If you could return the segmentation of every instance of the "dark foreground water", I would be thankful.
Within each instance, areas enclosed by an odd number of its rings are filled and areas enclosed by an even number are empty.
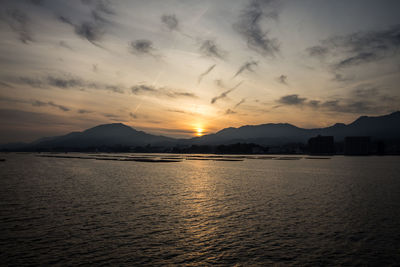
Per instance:
[[[303,158],[299,160],[247,159],[238,162],[195,160],[164,163],[63,158],[48,158],[31,155],[2,154],[6,161],[0,163],[0,265],[45,265],[49,264],[70,265],[162,265],[166,264],[191,265],[209,265],[214,264],[243,266],[276,264],[285,265],[395,265],[400,263],[400,157],[335,157],[327,160]]]

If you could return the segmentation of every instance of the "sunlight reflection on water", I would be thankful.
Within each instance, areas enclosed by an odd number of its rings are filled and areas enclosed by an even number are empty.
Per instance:
[[[400,262],[400,204],[399,157],[334,157],[329,160],[279,160],[245,159],[239,162],[200,160],[162,163],[64,158],[50,158],[11,154],[1,156],[8,159],[0,164],[0,218],[1,228],[0,243],[2,264],[31,264],[35,265],[60,264],[66,265],[89,264],[137,265],[182,264],[205,265],[211,264],[240,265],[292,264],[299,265],[335,265],[358,264],[362,265],[393,264]]]

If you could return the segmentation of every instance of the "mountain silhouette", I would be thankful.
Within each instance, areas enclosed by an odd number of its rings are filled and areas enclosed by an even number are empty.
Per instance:
[[[341,123],[337,123],[331,127],[308,129],[300,128],[290,124],[274,123],[255,125],[249,125],[236,128],[226,128],[216,133],[194,138],[190,140],[196,144],[206,145],[227,144],[240,142],[255,143],[265,145],[278,145],[293,142],[300,142],[304,143],[313,136],[322,135],[334,136],[336,141],[342,141],[347,136],[370,136],[375,139],[393,139],[400,138],[400,112],[398,111],[391,114],[382,116],[374,117],[363,116],[348,125]]]
[[[162,136],[158,136],[135,130],[131,127],[121,123],[105,124],[94,127],[81,132],[74,132],[61,136],[42,138],[29,144],[18,143],[5,145],[0,148],[4,149],[23,148],[23,147],[48,149],[57,147],[80,148],[107,146],[143,146],[150,145],[170,147],[177,145],[217,145],[239,143],[252,143],[262,145],[280,145],[295,142],[306,143],[309,138],[319,135],[323,135],[334,136],[336,142],[340,142],[347,136],[369,136],[373,139],[382,140],[400,139],[400,112],[398,111],[388,115],[373,117],[364,116],[360,117],[350,124],[337,123],[332,126],[324,128],[306,129],[297,127],[293,125],[285,123],[273,123],[257,125],[249,125],[236,128],[231,127],[223,129],[216,133],[188,139],[178,139]]]
[[[122,145],[125,146],[144,146],[149,144],[153,145],[158,144],[162,145],[175,140],[172,138],[153,135],[140,131],[138,131],[128,126],[121,123],[115,123],[111,124],[105,124],[94,127],[81,132],[72,132],[62,136],[46,138],[43,138],[30,144],[35,147],[47,148],[56,147],[69,147],[80,148],[87,147],[110,146]]]

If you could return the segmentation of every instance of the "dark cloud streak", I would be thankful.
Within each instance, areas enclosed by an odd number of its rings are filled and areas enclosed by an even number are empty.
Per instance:
[[[205,72],[204,72],[199,75],[198,79],[198,83],[200,83],[204,77],[210,73],[216,66],[216,64],[211,65]]]
[[[219,95],[211,99],[211,104],[213,104],[217,102],[218,100],[226,98],[228,95],[230,93],[236,89],[241,85],[243,81],[240,82],[233,87],[225,91]]]
[[[333,37],[321,41],[319,45],[311,47],[307,49],[308,54],[313,57],[325,57],[330,56],[335,62],[330,65],[334,70],[347,68],[381,60],[398,54],[400,46],[400,25],[396,25],[384,30],[376,31],[369,31],[359,32],[347,35]]]
[[[221,59],[225,59],[227,52],[223,50],[219,47],[218,46],[215,41],[211,40],[204,40],[201,45],[200,47],[200,51],[203,55],[208,57]]]
[[[279,41],[275,38],[271,38],[269,31],[263,30],[262,23],[263,19],[266,20],[277,20],[279,12],[276,6],[277,1],[271,0],[252,0],[245,9],[241,12],[240,18],[238,22],[234,24],[234,28],[247,42],[248,47],[253,50],[264,56],[275,56],[279,52],[280,48]]]
[[[167,14],[163,15],[162,14],[161,20],[164,25],[171,31],[175,31],[174,30],[178,31],[179,29],[179,22],[177,18],[174,14],[166,15]]]
[[[33,35],[29,27],[31,20],[28,15],[24,12],[18,9],[13,9],[11,10],[7,10],[4,19],[9,26],[18,36],[20,41],[25,44],[28,44],[34,41]]]
[[[244,71],[246,70],[250,72],[254,72],[254,69],[253,71],[252,66],[257,66],[258,64],[258,62],[256,61],[247,61],[249,62],[245,62],[239,69],[235,74],[233,77],[234,78],[236,77]]]
[[[163,87],[157,88],[153,86],[149,85],[135,85],[131,87],[131,92],[136,95],[140,95],[144,94],[157,96],[158,97],[179,98],[198,98],[195,94],[188,92],[179,91],[174,89]]]

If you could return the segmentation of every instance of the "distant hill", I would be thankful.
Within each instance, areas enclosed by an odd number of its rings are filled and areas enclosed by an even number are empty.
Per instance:
[[[398,111],[391,114],[377,117],[371,117],[363,116],[348,125],[339,123],[329,127],[324,128],[308,129],[301,128],[288,124],[274,124],[250,125],[237,128],[226,128],[216,133],[190,139],[185,142],[203,145],[230,144],[240,142],[255,143],[265,145],[278,145],[293,142],[300,142],[304,143],[310,138],[317,135],[327,135],[334,136],[336,141],[342,141],[347,136],[370,136],[375,139],[391,139],[400,138],[400,112]]]
[[[136,146],[157,145],[164,145],[175,140],[168,137],[152,135],[141,131],[138,131],[121,123],[114,123],[112,124],[106,124],[97,126],[86,130],[82,132],[72,132],[62,136],[42,138],[28,145],[34,148],[52,148],[56,147],[79,148],[91,147],[110,146],[115,146],[119,145],[124,146]]]
[[[329,127],[324,128],[308,129],[300,128],[287,123],[252,125],[243,126],[238,128],[226,128],[216,133],[189,139],[176,139],[163,136],[158,136],[139,131],[132,128],[121,123],[117,123],[100,125],[86,130],[82,132],[72,132],[62,136],[42,138],[29,144],[17,143],[4,145],[0,147],[2,149],[14,150],[33,149],[50,149],[60,147],[77,149],[82,148],[108,146],[144,146],[148,145],[170,147],[177,145],[215,145],[239,143],[253,143],[263,145],[279,145],[297,142],[302,143],[306,143],[309,138],[319,135],[325,135],[334,136],[336,142],[341,141],[347,136],[369,136],[373,139],[385,140],[400,139],[400,111],[388,115],[373,117],[363,116],[348,125],[339,123]]]

